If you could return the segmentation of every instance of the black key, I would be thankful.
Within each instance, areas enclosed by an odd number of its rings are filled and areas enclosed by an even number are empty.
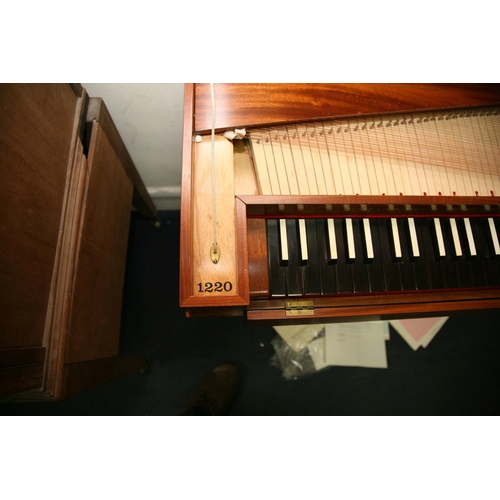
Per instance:
[[[434,220],[426,218],[415,218],[415,224],[420,245],[419,245],[421,256],[425,261],[428,273],[428,281],[432,289],[446,289],[446,280],[441,259],[438,252],[437,243],[435,236]],[[416,273],[417,285],[420,285],[419,280],[419,274]]]
[[[496,227],[497,235],[500,239],[500,217],[494,217],[494,223]]]
[[[269,278],[269,284],[270,294],[272,297],[281,296],[285,296],[286,294],[285,267],[279,264],[281,260],[280,253],[279,221],[276,219],[270,219],[266,220],[267,232],[268,260]]]
[[[317,295],[321,294],[321,279],[320,258],[317,233],[317,224],[315,219],[306,219],[305,221],[307,237],[308,259],[306,263],[302,263],[304,287],[304,295]]]
[[[355,256],[354,261],[351,265],[351,269],[353,280],[353,292],[358,293],[369,292],[370,290],[366,260],[366,246],[364,238],[363,225],[362,219],[358,218],[352,219],[352,224],[354,236]]]
[[[500,223],[497,218],[489,217],[488,221],[490,229],[490,234],[492,238],[493,245],[494,251],[492,255],[496,258],[500,258],[500,231],[498,230]]]
[[[495,257],[493,243],[487,218],[473,217],[470,219],[476,243],[476,248],[485,270],[486,279],[488,286],[500,286],[500,275],[498,265],[498,259]]]
[[[403,290],[417,290],[416,269],[417,267],[424,268],[421,256],[412,259],[412,252],[408,220],[400,217],[397,221],[399,236],[400,236],[401,250],[402,257],[399,261],[402,287]],[[424,273],[429,273],[426,269]],[[421,279],[421,287],[423,281]]]
[[[440,222],[444,244],[446,252],[445,256],[441,259],[446,278],[447,288],[460,288],[459,270],[457,265],[458,261],[456,257],[456,253],[449,219],[443,217]]]
[[[475,236],[472,228],[471,219],[468,219],[470,224],[473,238],[473,245],[472,249],[476,252],[474,256],[471,252],[471,246],[469,243],[469,239],[467,235],[466,224],[465,218],[457,219],[457,225],[461,243],[462,243],[462,251],[465,259],[469,265],[472,281],[472,287],[482,287],[487,286],[488,282],[483,261],[479,254],[479,250],[476,242],[477,236]]]
[[[316,230],[318,253],[318,266],[320,271],[321,293],[324,295],[328,295],[337,293],[337,259],[332,260],[329,254],[329,245],[327,223],[327,219],[313,219],[316,225]],[[308,231],[309,233],[309,226],[307,226]]]
[[[410,261],[413,265],[416,290],[429,290],[433,288],[431,277],[431,271],[427,259],[426,251],[423,239],[423,233],[420,229],[418,219],[413,218],[413,226],[415,227],[415,231],[419,255],[414,255],[413,250],[411,233],[409,220],[404,220],[403,229],[400,233],[404,242],[403,247],[403,255],[408,255]],[[434,259],[434,254],[432,254],[430,258]],[[405,249],[409,253],[405,254]]]
[[[302,269],[300,265],[300,252],[298,232],[298,220],[292,219],[287,219],[286,222],[287,229],[288,247],[289,258],[287,267],[285,265],[286,291],[286,296],[298,296],[303,294],[302,283]]]
[[[376,228],[378,238],[379,256],[382,267],[383,278],[384,282],[384,290],[389,291],[397,291],[401,290],[401,284],[399,263],[395,258],[393,254],[392,243],[392,235],[389,228],[390,221],[386,219],[372,219],[373,224]]]
[[[338,293],[353,293],[353,282],[351,268],[351,261],[348,256],[347,237],[345,226],[345,221],[339,219],[335,219],[334,222],[336,236],[338,257],[336,266],[337,270],[337,277]]]
[[[385,291],[385,286],[384,271],[381,252],[377,222],[378,219],[371,219],[370,222],[371,237],[373,249],[373,259],[367,259],[367,266],[369,282],[369,288],[371,292],[376,292]]]
[[[470,260],[466,257],[467,253],[468,243],[465,233],[465,228],[463,219],[450,219],[443,221],[447,232],[449,226],[452,242],[451,261],[455,263],[456,269],[458,276],[459,286],[462,288],[470,288],[474,286],[473,272],[472,272]],[[453,226],[456,226],[458,242],[458,249],[456,248],[455,239],[453,236]],[[457,250],[461,251],[461,255],[458,255]]]

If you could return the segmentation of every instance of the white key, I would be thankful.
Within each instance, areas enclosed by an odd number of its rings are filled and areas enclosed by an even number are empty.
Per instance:
[[[476,256],[477,254],[472,229],[469,218],[464,218],[464,224],[465,226],[468,243],[471,256]]]
[[[500,245],[496,229],[493,218],[488,218],[488,221],[491,235],[493,242],[494,247],[495,255],[500,255]]]
[[[402,255],[401,246],[398,227],[397,223],[397,219],[393,218],[391,220],[391,224],[393,240],[395,258],[398,258],[396,259],[402,258]]]
[[[284,219],[280,219],[280,236],[281,256],[281,260],[284,262],[288,262],[289,258],[288,249],[288,242],[287,233],[286,220]]]
[[[348,218],[347,220],[346,218],[346,225],[348,253],[348,258],[351,259],[355,259],[355,254],[354,235],[352,223],[352,219]]]
[[[434,218],[434,223],[437,241],[438,247],[438,253],[440,257],[444,257],[446,254],[443,236],[441,227],[440,220],[439,218]]]
[[[308,258],[307,236],[306,229],[305,220],[303,219],[299,219],[299,237],[300,243],[301,259],[303,263],[307,262]]]
[[[327,219],[328,236],[330,255],[330,259],[333,260],[337,260],[338,256],[337,255],[337,248],[335,231],[334,224],[334,220],[330,218],[331,219]]]
[[[458,257],[462,256],[461,242],[460,242],[457,225],[456,220],[457,219],[452,218],[451,220],[450,218],[450,223],[452,234],[456,256]]]
[[[367,259],[369,260],[373,260],[374,256],[373,244],[369,219],[365,218],[363,221],[365,240],[367,255]]]
[[[412,251],[412,258],[416,258],[420,256],[419,249],[417,234],[414,219],[409,217],[408,221]]]

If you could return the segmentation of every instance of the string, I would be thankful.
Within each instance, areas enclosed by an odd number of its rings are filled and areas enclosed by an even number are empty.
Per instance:
[[[488,144],[490,148],[494,141],[493,139],[497,139],[495,135],[494,133],[493,138],[492,140],[492,136],[490,132],[494,132],[489,125],[489,123],[491,119],[492,114],[487,114],[487,118],[485,124],[488,134]],[[493,170],[490,168],[489,172],[491,180],[491,186],[490,191],[487,195],[493,195],[495,194],[495,190],[493,176]],[[491,151],[493,158],[493,165],[494,163],[494,155],[492,151]],[[490,163],[489,160],[488,163]]]
[[[350,189],[346,194],[350,195],[355,194],[354,192],[352,180],[351,169],[349,163],[349,155],[348,155],[346,142],[344,134],[347,133],[348,127],[349,122],[347,120],[345,124],[346,126],[345,130],[344,128],[343,130],[343,124],[344,123],[340,122],[340,132],[344,146],[343,149],[344,150],[347,164],[347,170],[349,174]]]
[[[290,145],[293,141],[294,146],[292,149],[292,155],[294,162],[299,191],[299,194],[311,194],[309,186],[309,180],[306,173],[305,166],[304,158],[300,141],[300,135],[298,130],[297,125],[293,125],[293,133],[290,139],[290,134],[289,136]],[[298,182],[300,178],[301,182]]]
[[[291,189],[289,175],[307,170],[307,175],[302,180],[298,190],[302,193],[302,183],[313,183],[315,192],[324,182],[329,192],[332,188],[336,194],[355,194],[361,189],[363,195],[368,188],[373,195],[376,183],[380,194],[433,195],[440,193],[444,195],[468,195],[473,184],[464,191],[465,186],[474,178],[480,179],[481,186],[473,189],[487,195],[500,190],[499,163],[499,133],[500,119],[497,108],[484,108],[445,112],[426,112],[375,116],[369,121],[365,118],[343,119],[307,125],[277,128],[278,134],[284,130],[283,144],[280,137],[281,156],[285,163],[287,180]],[[283,148],[292,143],[292,138],[295,145],[292,155],[284,154]],[[494,183],[487,193],[483,192],[487,181]],[[366,172],[368,183],[361,181]],[[291,138],[289,134],[292,130],[296,131]],[[319,133],[324,138],[313,137]],[[350,141],[345,137],[349,132]],[[356,173],[352,172],[351,167],[356,169]]]
[[[369,190],[369,194],[373,194],[373,189],[371,183],[371,177],[369,173],[369,169],[366,158],[365,152],[365,148],[362,148],[363,159],[363,163],[365,168],[365,171],[368,182]],[[365,130],[367,129],[366,120],[363,118],[364,125],[361,128],[361,130]],[[366,194],[363,191],[362,194]],[[358,125],[359,127],[359,123],[358,121]]]
[[[333,142],[333,147],[335,151],[337,157],[337,161],[340,180],[342,185],[342,189],[340,193],[337,192],[337,194],[347,194],[346,191],[344,181],[342,174],[342,170],[341,165],[339,154],[339,148],[337,145],[335,137],[336,137],[333,132],[333,128],[337,125],[332,124],[332,129],[331,138]],[[339,125],[339,129],[335,132],[335,134],[339,133],[340,127]]]
[[[403,194],[415,194],[415,189],[416,189],[413,185],[412,179],[410,175],[410,170],[409,168],[407,155],[405,155],[403,150],[400,154],[404,160],[406,168],[406,172],[408,185],[408,191]],[[406,115],[403,115],[401,121],[400,125],[398,129],[399,135],[399,144],[402,148],[404,141],[402,131],[403,124],[407,136],[408,132],[406,120]]]
[[[486,195],[481,188],[481,178],[480,174],[483,173],[483,177],[484,187],[487,190],[486,178],[485,178],[481,160],[482,158],[486,158],[486,147],[484,143],[483,133],[480,125],[478,122],[478,114],[475,114],[472,118],[472,125],[471,129],[474,136],[479,132],[481,139],[478,144],[476,140],[476,146],[477,154],[475,155],[479,161],[479,170],[477,178],[477,187],[475,190],[474,195],[476,192],[481,195]],[[484,154],[479,153],[479,149],[481,144]],[[479,116],[483,116],[480,113]]]
[[[355,168],[356,170],[358,184],[359,192],[359,194],[364,194],[363,192],[362,185],[360,177],[360,167],[358,164],[358,160],[357,162],[358,155],[354,155]],[[355,145],[354,144],[354,142],[356,138],[354,134],[358,132],[359,128],[359,124],[356,120],[356,125],[353,130],[349,129],[350,134],[351,138],[351,144]],[[364,148],[362,147],[362,151],[364,151]],[[353,149],[354,151],[354,147],[353,145]]]
[[[376,121],[374,117],[374,119],[371,128],[374,132],[375,140],[376,138],[377,148],[380,160],[380,164],[382,165],[382,170],[384,171],[384,169],[381,151],[379,139],[379,135],[377,131],[377,129],[380,127],[374,122],[379,120],[380,119],[378,116]],[[384,182],[385,190],[382,186],[382,189],[378,188],[383,192],[379,192],[380,195],[385,194],[384,191],[387,192],[388,188],[387,183],[385,177],[385,171],[384,175],[380,176],[381,180],[385,181]]]
[[[444,154],[444,147],[439,148],[439,149],[445,170],[446,176],[448,183],[449,191],[448,195],[453,195],[457,193],[452,187],[450,180],[449,168],[452,164],[446,162]],[[450,140],[442,141],[435,114],[431,120],[434,122],[438,143],[444,146],[446,144],[450,148]],[[453,169],[453,174],[455,178],[455,190],[456,188],[456,171],[457,170]],[[458,155],[461,156],[463,155]]]
[[[389,189],[389,186],[387,186],[389,192],[386,194],[390,194],[394,195],[398,194],[397,190],[398,191],[394,174],[393,160],[394,156],[391,151],[388,143],[387,138],[388,134],[392,134],[392,119],[390,118],[386,123],[382,125],[382,129],[384,137],[384,140],[386,144],[386,148],[389,154],[389,158],[390,176],[388,176],[390,181],[392,180],[392,189]]]
[[[297,172],[296,162],[293,154],[293,150],[289,132],[288,127],[285,127],[285,135],[284,140],[286,140],[289,151],[289,154],[291,159],[294,181],[290,187],[290,181],[289,179],[290,194],[300,194],[299,179]],[[297,191],[292,193],[292,190]],[[288,169],[287,171],[287,177],[288,175]]]
[[[458,161],[461,167],[462,159],[468,157],[464,146],[466,142],[469,142],[469,137],[470,123],[466,124],[466,128],[458,126],[458,128],[453,126],[455,122],[451,122],[451,129],[453,137],[455,144],[460,145],[462,150],[462,154],[458,154]],[[465,169],[469,180],[470,186],[470,191],[466,189],[465,179],[462,174],[462,181],[464,185],[464,192],[460,195],[465,195],[467,194],[472,196],[474,193],[473,185],[471,175],[471,169]],[[450,158],[453,163],[453,159],[451,145],[448,146]],[[464,129],[467,133],[467,141],[463,136],[462,132]],[[447,141],[449,145],[451,141]],[[459,137],[458,139],[457,134]]]
[[[492,118],[493,133],[496,141],[496,153],[494,156],[495,160],[496,173],[499,174],[500,160],[500,135],[498,126],[500,122],[498,118],[498,114],[499,112],[497,108],[492,116],[497,117],[496,122],[496,130],[495,127],[495,123]],[[500,194],[500,190],[496,190],[494,194],[497,196]]]
[[[328,146],[326,131],[323,123],[322,126],[322,135],[324,139],[324,147],[325,145],[326,152],[328,159],[330,173],[332,180],[332,184],[333,192],[327,194],[338,194],[338,189],[337,189],[335,177],[333,169],[332,161],[330,153]]]
[[[211,154],[212,184],[212,203],[213,225],[213,242],[212,249],[217,247],[216,215],[216,205],[215,182],[215,116],[216,112],[215,103],[214,88],[213,83],[210,83],[211,102],[212,108],[212,118],[211,141]]]

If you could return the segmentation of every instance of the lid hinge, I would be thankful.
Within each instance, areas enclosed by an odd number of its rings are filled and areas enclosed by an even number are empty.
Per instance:
[[[285,306],[285,310],[286,316],[307,316],[314,315],[314,304],[312,300],[307,301],[286,301]]]

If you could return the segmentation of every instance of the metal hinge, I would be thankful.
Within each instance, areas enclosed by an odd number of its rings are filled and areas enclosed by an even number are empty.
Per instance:
[[[314,315],[314,304],[312,300],[307,301],[286,301],[285,305],[286,307],[286,316],[297,316]]]

